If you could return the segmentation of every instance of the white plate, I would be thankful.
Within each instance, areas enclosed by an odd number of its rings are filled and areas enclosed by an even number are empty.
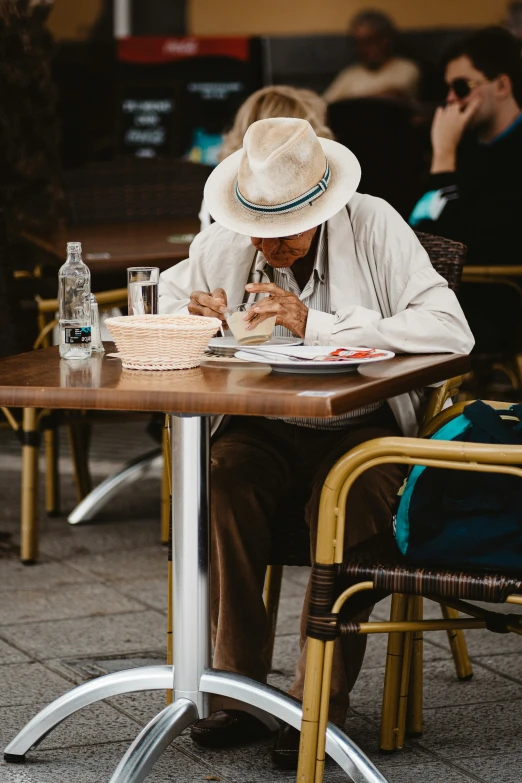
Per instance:
[[[215,337],[210,340],[208,346],[214,354],[233,357],[238,350],[241,350],[242,346],[241,347],[234,336],[226,336],[224,337]],[[297,346],[302,343],[302,338],[273,337],[271,340],[255,347],[257,348],[265,346],[268,347]]]
[[[384,355],[372,358],[348,360],[341,362],[333,362],[329,363],[313,361],[294,361],[284,356],[284,351],[289,352],[287,348],[275,346],[269,349],[268,345],[255,347],[255,353],[245,348],[235,354],[236,358],[268,364],[276,371],[288,373],[312,374],[337,374],[354,372],[360,364],[365,364],[392,359],[395,355],[392,351],[378,350]],[[296,346],[291,352],[294,356],[307,355],[324,356],[334,350],[336,346]],[[281,360],[276,359],[273,355],[262,356],[264,346],[273,354],[281,354]],[[351,350],[367,350],[364,348],[349,346],[337,346]]]

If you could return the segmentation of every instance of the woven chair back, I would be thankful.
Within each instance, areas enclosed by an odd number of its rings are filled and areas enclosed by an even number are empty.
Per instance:
[[[94,223],[112,223],[144,221],[158,219],[196,219],[201,206],[204,184],[211,170],[208,166],[172,158],[141,159],[137,158],[122,158],[105,162],[90,164],[83,168],[67,172],[64,179],[69,225],[76,226]]]
[[[466,245],[456,241],[421,232],[415,232],[420,242],[428,254],[435,269],[439,274],[447,280],[450,289],[457,294],[459,290],[463,269],[467,255],[467,249]]]

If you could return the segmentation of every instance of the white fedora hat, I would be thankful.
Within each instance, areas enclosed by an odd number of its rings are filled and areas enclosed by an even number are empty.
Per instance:
[[[243,141],[243,148],[223,160],[210,175],[204,188],[204,198],[212,217],[223,226],[238,233],[256,237],[281,237],[300,233],[321,224],[345,207],[357,188],[361,175],[360,165],[351,151],[337,142],[317,137],[308,120],[293,118],[275,118],[256,121],[249,127]]]

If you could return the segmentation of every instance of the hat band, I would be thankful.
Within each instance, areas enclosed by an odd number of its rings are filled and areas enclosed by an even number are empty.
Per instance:
[[[235,189],[236,197],[243,207],[253,212],[264,214],[282,214],[292,212],[297,210],[308,204],[312,205],[312,202],[322,195],[327,189],[331,175],[330,169],[328,161],[326,161],[326,169],[324,175],[318,183],[307,192],[287,202],[277,205],[260,205],[249,201],[241,194],[237,179]]]

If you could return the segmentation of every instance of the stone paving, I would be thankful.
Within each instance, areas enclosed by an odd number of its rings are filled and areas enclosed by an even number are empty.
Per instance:
[[[159,541],[159,480],[153,477],[127,489],[90,523],[75,527],[68,525],[65,513],[75,505],[70,466],[64,444],[61,481],[64,515],[50,520],[42,514],[39,564],[24,568],[17,559],[20,471],[19,444],[9,430],[0,430],[0,744],[2,748],[38,709],[77,683],[112,670],[160,662],[165,660],[166,606],[166,551]],[[353,692],[346,730],[393,783],[519,783],[522,779],[522,638],[475,631],[467,635],[475,675],[470,682],[458,683],[444,633],[429,634],[425,646],[425,704],[423,737],[408,743],[402,752],[384,756],[378,752],[379,720],[386,640],[381,636],[370,638],[363,671]],[[71,717],[48,736],[22,767],[0,763],[0,783],[104,783],[141,727],[164,706],[164,694],[159,692],[122,696],[92,706]],[[151,783],[187,783],[214,780],[242,783],[292,781],[295,775],[271,767],[270,740],[235,750],[216,752],[196,747],[186,732],[166,751],[147,779]],[[287,568],[285,574],[271,682],[284,689],[290,683],[297,652],[299,611],[308,569]],[[104,424],[95,429],[92,453],[93,471],[98,480],[123,461],[152,447],[142,423]],[[328,763],[325,780],[334,783],[349,779],[336,765]],[[389,604],[379,603],[374,616],[385,619]]]

